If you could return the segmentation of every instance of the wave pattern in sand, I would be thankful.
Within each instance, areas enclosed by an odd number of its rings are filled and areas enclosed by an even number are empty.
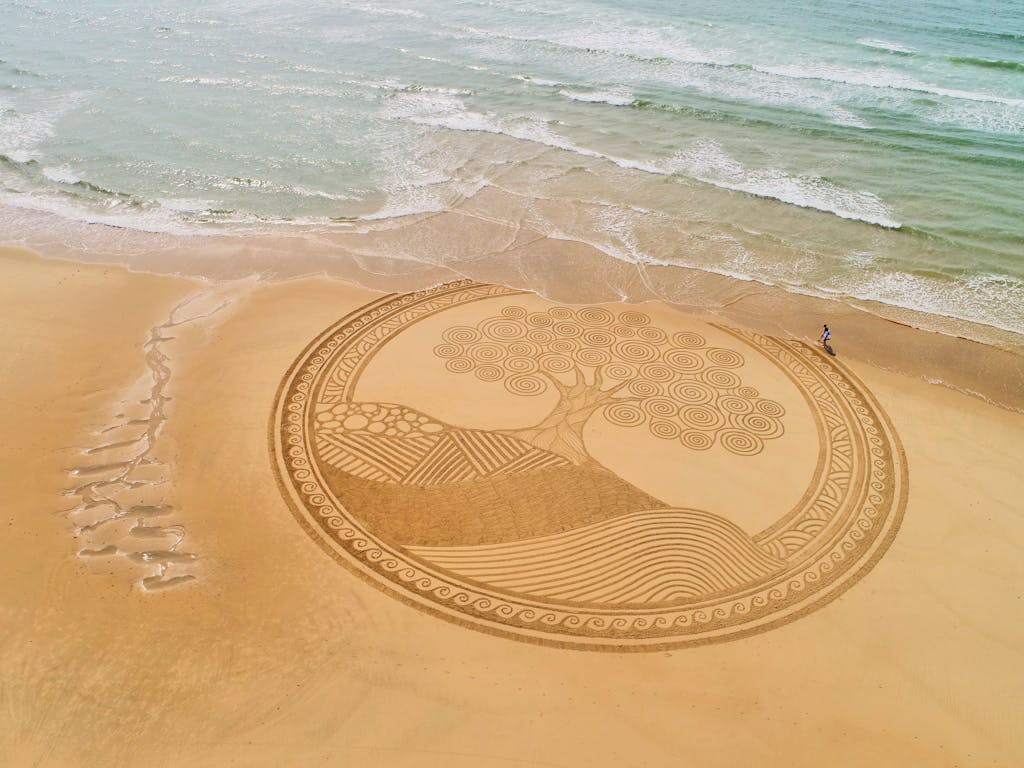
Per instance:
[[[410,547],[412,553],[457,574],[506,590],[559,600],[600,604],[659,603],[698,597],[731,589],[762,578],[781,568],[784,563],[757,547],[747,533],[733,523],[714,514],[694,510],[668,509],[634,513],[562,533],[505,544],[461,547]]]

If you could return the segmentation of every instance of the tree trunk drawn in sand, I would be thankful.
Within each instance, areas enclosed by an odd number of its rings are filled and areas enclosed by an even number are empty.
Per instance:
[[[588,384],[579,369],[575,373],[576,380],[572,385],[567,385],[554,376],[547,377],[559,394],[559,399],[552,411],[542,420],[532,427],[504,432],[540,448],[560,455],[578,465],[591,458],[583,442],[583,429],[593,414],[613,402],[635,402],[629,398],[617,400],[616,396],[626,385],[620,384],[610,389],[603,390],[599,372],[594,383]]]

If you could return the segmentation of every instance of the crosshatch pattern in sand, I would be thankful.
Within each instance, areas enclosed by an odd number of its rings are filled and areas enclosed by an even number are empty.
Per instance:
[[[588,649],[641,650],[719,641],[769,629],[819,607],[852,584],[881,557],[898,528],[906,496],[906,464],[892,427],[869,393],[837,362],[806,344],[712,326],[707,331],[730,341],[712,344],[694,329],[664,327],[642,311],[596,307],[527,309],[511,289],[465,282],[380,300],[345,318],[310,345],[283,380],[270,429],[280,486],[301,524],[334,558],[379,587],[417,607],[473,628],[535,642]],[[590,426],[601,420],[612,429],[646,429],[653,438],[650,451],[670,444],[694,453],[718,453],[738,474],[786,432],[787,408],[745,376],[766,361],[778,375],[763,384],[796,388],[819,441],[817,464],[797,505],[779,510],[769,526],[752,532],[717,510],[672,506],[593,457]],[[512,428],[453,423],[408,403],[362,399],[356,389],[383,350],[456,309],[462,313],[431,344],[453,399],[467,376],[492,389],[494,413],[546,393],[553,405],[541,419]],[[415,388],[418,373],[410,368],[408,386]],[[479,314],[466,324],[465,310]]]

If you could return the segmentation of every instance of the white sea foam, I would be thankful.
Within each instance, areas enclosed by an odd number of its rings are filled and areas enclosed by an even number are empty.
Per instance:
[[[749,252],[737,243],[721,264],[685,263],[681,265],[736,279],[754,281],[783,288],[790,292],[809,296],[857,302],[872,302],[903,310],[985,325],[1004,331],[1024,334],[1024,281],[1003,275],[983,274],[953,279],[916,274],[898,269],[882,269],[875,266],[876,259],[866,254],[855,254],[848,261],[855,269],[831,269],[818,258],[806,258],[783,262],[772,262]]]
[[[875,195],[869,192],[848,190],[818,177],[796,176],[777,169],[749,169],[728,156],[716,141],[703,140],[680,152],[667,163],[624,159],[580,146],[553,131],[546,121],[535,117],[510,118],[458,109],[442,109],[429,114],[421,113],[402,116],[414,123],[452,130],[481,132],[502,135],[572,152],[587,157],[607,160],[623,168],[661,175],[680,173],[712,185],[829,213],[847,219],[858,220],[888,228],[898,228],[902,225],[895,219],[891,210]]]
[[[418,10],[402,8],[388,8],[374,5],[367,3],[344,3],[343,7],[358,11],[372,15],[398,17],[419,18],[423,18],[424,14]]]
[[[422,92],[429,93],[442,94],[452,96],[468,96],[473,95],[473,91],[468,88],[464,88],[434,85],[426,85],[418,83],[407,83],[400,81],[393,80],[389,81],[385,81],[379,84],[384,90]]]
[[[879,258],[878,254],[869,252],[859,251],[846,254],[843,257],[844,261],[850,266],[861,269],[870,267],[876,264]]]
[[[736,53],[732,48],[721,46],[703,46],[691,42],[684,31],[675,26],[642,27],[606,22],[593,22],[567,27],[547,29],[533,34],[503,30],[499,31],[467,25],[454,28],[447,33],[452,39],[476,41],[493,41],[487,49],[488,58],[511,62],[522,60],[523,46],[559,47],[578,60],[603,54],[607,58],[613,57],[620,60],[605,62],[621,66],[626,58],[649,67],[673,62],[708,65],[730,65],[736,62]]]
[[[593,158],[614,159],[601,153],[574,145],[571,141],[554,133],[543,119],[524,116],[509,118],[490,113],[484,113],[469,111],[459,111],[408,117],[410,121],[420,125],[459,131],[479,132],[505,136],[523,141],[527,141]]]
[[[755,70],[763,73],[800,80],[817,80],[873,88],[915,92],[976,102],[1002,104],[1018,107],[1024,105],[1024,99],[1019,99],[959,89],[947,88],[926,83],[893,70],[874,68],[870,70],[836,67],[817,64],[810,66],[802,65],[782,65],[755,67]]]
[[[587,103],[603,103],[615,106],[630,106],[635,100],[633,94],[626,89],[618,88],[619,89],[588,91],[584,91],[563,89],[559,91],[560,95],[564,96],[572,100]]]
[[[416,141],[413,149],[395,147],[385,144],[380,151],[391,159],[379,184],[386,196],[383,205],[373,213],[360,216],[363,221],[377,221],[449,210],[464,200],[472,197],[489,184],[485,177],[485,163],[447,142]],[[391,112],[392,116],[404,113],[399,119],[408,119],[409,110],[418,110],[418,114],[432,114],[459,111],[462,102],[445,98],[429,98],[427,94],[402,94],[395,101],[401,102],[401,112]]]
[[[306,216],[274,218],[238,211],[215,211],[212,201],[193,199],[167,199],[155,200],[144,206],[128,205],[116,199],[110,200],[102,207],[60,196],[47,190],[35,189],[29,195],[14,190],[0,189],[0,209],[37,211],[56,215],[64,219],[89,224],[97,224],[158,234],[195,237],[235,237],[241,235],[271,235],[284,227],[307,228],[336,228],[340,224],[326,217]]]
[[[871,301],[925,313],[978,323],[1019,334],[1024,332],[1024,281],[1003,275],[979,274],[956,280],[941,279],[893,270],[837,276],[835,288],[844,297],[865,301]]]
[[[902,225],[894,219],[892,211],[875,195],[869,192],[848,190],[818,177],[793,175],[776,168],[751,169],[744,166],[726,154],[719,143],[713,140],[701,140],[676,155],[669,166],[674,170],[719,187],[740,191],[802,207],[828,212],[845,219],[858,220],[888,228],[898,228]]]
[[[551,88],[563,86],[563,84],[557,81],[518,74],[510,76],[514,79],[522,81],[532,85]]]
[[[340,72],[336,70],[313,66],[301,63],[290,63],[286,66],[293,71],[317,74],[322,74],[333,75],[340,74]]]
[[[916,53],[915,49],[901,44],[878,39],[868,38],[857,39],[857,43],[866,47],[897,53],[909,54]]]
[[[332,191],[315,188],[299,184],[289,184],[258,177],[231,177],[208,173],[195,173],[190,178],[190,183],[196,188],[217,189],[232,192],[240,190],[254,190],[266,195],[285,199],[289,197],[316,198],[337,201],[349,201],[359,199],[351,194],[339,191]],[[225,206],[224,201],[219,202],[186,198],[160,198],[158,202],[169,209],[181,212],[210,210]],[[201,203],[203,207],[197,208],[192,207],[194,203]]]
[[[101,224],[149,232],[183,235],[214,235],[219,233],[197,226],[188,226],[171,210],[159,207],[144,210],[128,209],[114,201],[107,208],[101,209],[81,203],[77,203],[42,190],[34,190],[31,195],[7,192],[0,190],[0,205],[13,209],[23,209],[54,214],[65,219],[91,224]]]
[[[288,83],[277,83],[267,80],[258,80],[233,77],[207,77],[184,75],[170,75],[160,78],[159,82],[179,84],[221,87],[248,92],[260,91],[271,94],[285,96],[303,95],[333,99],[350,95],[343,90],[336,88]],[[375,87],[372,83],[353,80],[341,80],[340,84],[355,85],[362,87]],[[381,88],[387,87],[381,84]]]
[[[869,254],[853,254],[849,261],[857,266],[855,270],[828,269],[816,256],[775,263],[752,253],[729,235],[723,233],[712,239],[720,241],[721,256],[713,265],[700,260],[665,260],[652,257],[637,246],[635,236],[636,220],[620,210],[603,212],[598,218],[599,230],[607,239],[585,240],[592,246],[612,257],[624,262],[649,266],[681,266],[744,281],[779,287],[794,293],[821,298],[874,302],[898,309],[981,324],[1012,333],[1024,333],[1024,280],[1003,275],[983,274],[954,279],[923,276],[895,269],[885,270],[874,268],[875,258]],[[555,239],[578,240],[577,236],[558,231],[548,234]]]
[[[302,197],[313,198],[320,198],[335,201],[351,201],[361,199],[354,195],[341,192],[333,192],[294,184],[285,186],[286,191]]]
[[[588,53],[598,51],[645,60],[667,60],[686,63],[717,64],[729,64],[735,62],[735,52],[730,48],[722,46],[712,47],[701,46],[690,41],[682,30],[676,27],[643,27],[606,23],[585,26],[579,26],[545,35],[539,39]]]
[[[552,7],[547,5],[525,4],[514,5],[510,6],[507,2],[496,2],[493,0],[476,0],[475,5],[497,8],[503,11],[510,11],[517,14],[543,16],[556,16],[566,13],[566,9],[560,6]]]
[[[968,104],[960,104],[946,105],[941,109],[922,115],[922,119],[938,124],[949,125],[992,134],[1010,134],[1018,136],[1024,133],[1024,110],[1000,105],[993,105],[987,109],[980,110]]]
[[[247,87],[256,83],[236,78],[212,77],[189,76],[177,75],[171,75],[160,78],[158,82],[164,82],[182,84],[215,85],[227,85],[241,87]]]
[[[413,119],[435,115],[449,115],[461,112],[464,108],[464,101],[458,94],[430,91],[411,91],[400,88],[392,91],[390,98],[383,102],[381,108],[382,114],[393,119]]]
[[[80,179],[71,169],[66,166],[60,166],[58,167],[44,167],[42,171],[43,176],[49,180],[59,184],[72,185],[79,183]]]
[[[825,93],[800,80],[770,73],[753,68],[712,68],[699,64],[675,64],[644,75],[646,79],[673,89],[693,89],[712,98],[784,108],[795,108],[822,115],[836,124],[869,129],[869,124],[839,103],[838,94]]]
[[[28,110],[0,98],[0,153],[17,163],[26,163],[40,157],[39,147],[54,135],[55,127],[58,120],[81,104],[85,97],[83,93],[73,92],[51,100],[48,104],[39,108]]]
[[[361,221],[374,222],[445,211],[451,209],[453,202],[471,198],[490,184],[486,180],[480,179],[461,181],[446,177],[433,183],[408,184],[402,183],[394,185],[380,209],[371,214],[360,216]]]
[[[37,158],[37,153],[32,149],[6,149],[4,153],[13,163],[20,164],[26,164]]]
[[[160,198],[156,201],[165,209],[179,213],[202,213],[218,207],[218,203],[210,200],[179,198]]]

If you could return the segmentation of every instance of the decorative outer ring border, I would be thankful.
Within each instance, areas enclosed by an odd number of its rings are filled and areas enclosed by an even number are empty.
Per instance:
[[[892,424],[873,396],[846,367],[805,343],[770,340],[792,355],[782,369],[793,379],[789,366],[800,359],[823,391],[828,391],[854,423],[868,477],[849,484],[852,492],[832,521],[854,516],[855,525],[827,525],[816,557],[794,552],[793,566],[780,577],[717,600],[659,609],[582,608],[571,610],[458,583],[445,572],[432,570],[363,529],[319,479],[303,425],[311,413],[307,407],[318,375],[386,319],[404,316],[401,326],[461,303],[521,292],[466,280],[415,293],[388,295],[349,314],[312,341],[296,359],[279,385],[269,424],[270,461],[279,487],[296,519],[326,553],[367,582],[410,605],[457,624],[512,639],[563,648],[625,652],[671,649],[726,641],[766,631],[808,614],[838,597],[870,570],[889,548],[901,524],[907,498],[908,478],[905,456]],[[724,328],[752,345],[770,338]],[[813,501],[785,516],[793,520],[813,505]],[[378,333],[373,345],[383,344],[390,335]]]

